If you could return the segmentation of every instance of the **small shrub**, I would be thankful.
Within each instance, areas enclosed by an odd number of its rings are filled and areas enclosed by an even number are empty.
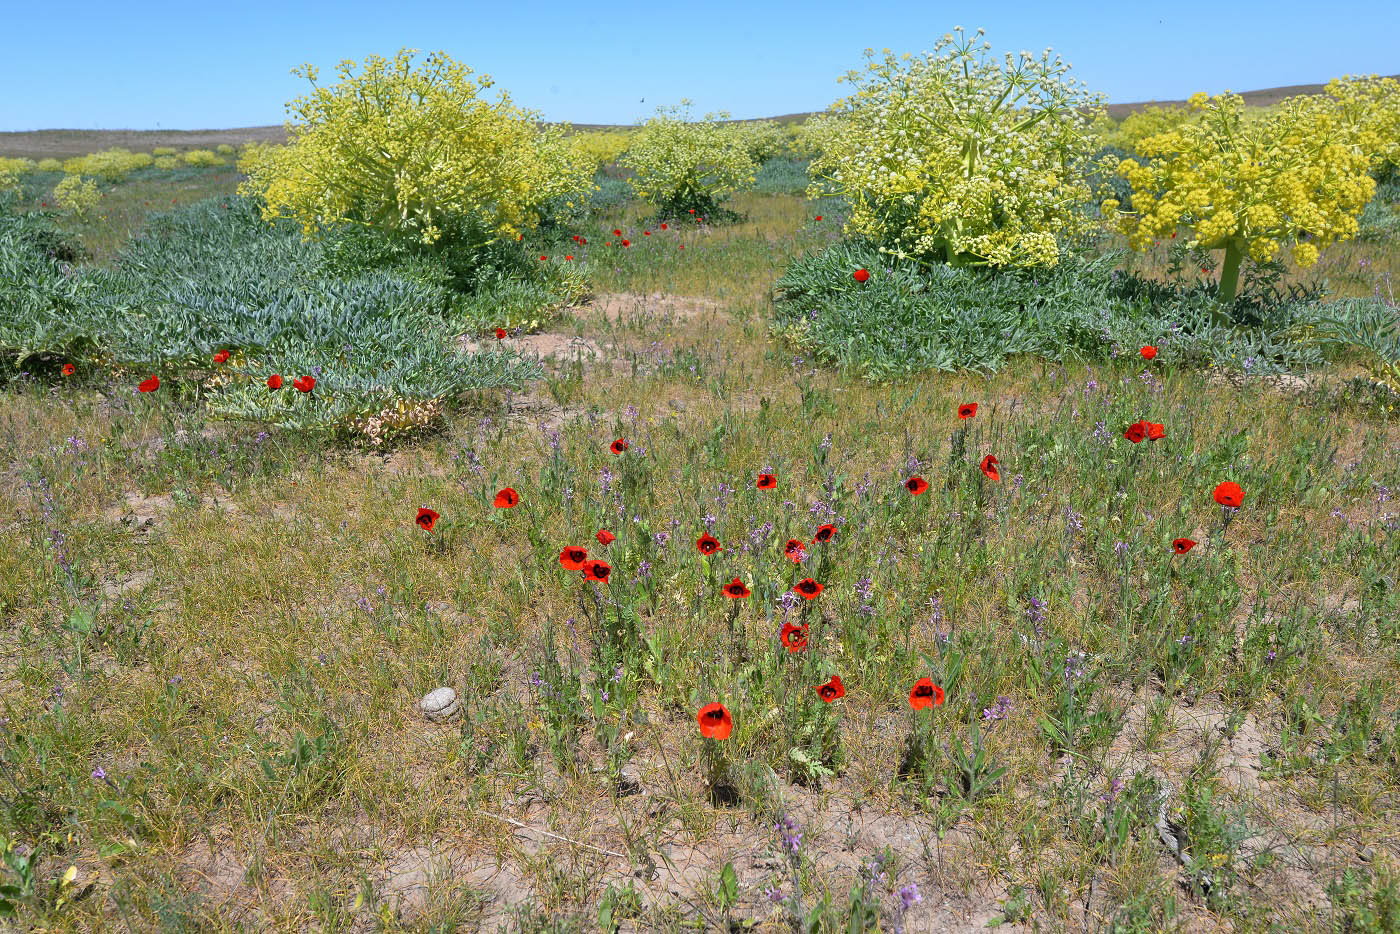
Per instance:
[[[156,168],[167,170],[178,168],[181,164],[179,159],[172,155],[163,155],[156,158],[153,163]]]
[[[1046,266],[1059,261],[1057,238],[1090,230],[1092,222],[1080,209],[1091,197],[1083,176],[1094,141],[1087,128],[1101,101],[1066,76],[1070,66],[1046,52],[1038,61],[1025,52],[1000,64],[986,54],[990,46],[958,30],[936,42],[933,52],[909,59],[887,51],[882,61],[870,61],[864,75],[854,70],[845,77],[857,90],[836,104],[843,119],[821,130],[824,150],[812,165],[812,194],[841,193],[853,204],[846,232],[869,240],[895,254],[946,263],[1004,266]]]
[[[223,160],[210,150],[192,150],[184,153],[181,158],[184,163],[191,166],[206,167],[218,166],[223,164]]]
[[[79,217],[83,217],[99,203],[101,197],[94,179],[84,179],[76,175],[66,175],[53,190],[52,196],[60,207]]]
[[[343,222],[363,224],[431,245],[440,241],[449,222],[476,246],[502,238],[510,240],[537,223],[541,207],[557,197],[585,195],[594,166],[568,144],[562,128],[539,129],[535,113],[515,107],[504,92],[494,105],[477,96],[493,83],[440,53],[429,55],[422,70],[410,70],[412,50],[401,50],[391,63],[371,55],[358,76],[349,60],[339,66],[340,83],[330,88],[314,87],[318,71],[309,64],[297,71],[313,83],[313,91],[290,105],[299,119],[286,147],[249,146],[238,165],[248,176],[239,191],[265,198],[264,219],[288,216],[298,220],[307,238],[329,224]]]
[[[756,165],[745,148],[741,137],[718,122],[729,117],[728,113],[708,114],[700,121],[691,121],[689,114],[690,100],[683,100],[679,106],[663,107],[639,129],[621,164],[635,173],[631,185],[638,195],[656,208],[660,216],[681,217],[692,211],[702,216],[714,216],[721,201],[738,189],[753,182]]]

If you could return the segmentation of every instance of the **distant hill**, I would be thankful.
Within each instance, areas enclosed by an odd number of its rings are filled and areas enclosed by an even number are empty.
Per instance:
[[[282,125],[223,129],[175,130],[88,130],[58,129],[0,132],[0,156],[40,159],[51,157],[62,159],[116,147],[145,152],[160,146],[211,149],[222,143],[237,144],[252,142],[285,143],[287,133]],[[1321,93],[1325,84],[1304,84],[1240,92],[1247,105],[1269,106],[1291,96]],[[1170,100],[1109,104],[1106,109],[1111,117],[1118,119],[1149,106],[1185,105],[1185,100]],[[769,118],[784,124],[803,121],[813,114],[807,112],[786,114]],[[579,130],[618,129],[624,125],[573,124]],[[743,124],[751,120],[729,121]]]

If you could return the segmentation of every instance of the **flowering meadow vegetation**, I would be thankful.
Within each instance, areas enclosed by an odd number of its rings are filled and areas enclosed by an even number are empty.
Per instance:
[[[625,130],[550,128],[447,55],[371,57],[295,102],[287,145],[0,161],[0,339],[6,523],[0,530],[0,915],[19,928],[53,930],[941,931],[945,929],[1400,931],[1400,428],[1400,324],[1390,278],[1400,267],[1400,84],[1353,77],[1256,113],[1228,93],[1112,120],[1052,53],[998,56],[960,28],[918,56],[874,55],[845,98],[800,125],[692,117],[684,100]]]

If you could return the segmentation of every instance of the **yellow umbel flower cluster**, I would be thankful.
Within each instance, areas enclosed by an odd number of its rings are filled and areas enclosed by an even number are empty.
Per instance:
[[[1184,107],[1173,106],[1161,107],[1153,105],[1130,114],[1103,133],[1103,141],[1108,145],[1138,153],[1141,142],[1149,137],[1174,130],[1191,119],[1191,111]]]
[[[1347,76],[1331,80],[1325,90],[1345,130],[1350,134],[1353,144],[1369,156],[1373,170],[1382,170],[1387,166],[1400,166],[1400,83],[1393,78],[1381,78],[1371,75],[1362,77]]]
[[[439,242],[447,222],[472,230],[478,242],[515,237],[538,223],[540,207],[558,196],[582,196],[592,189],[593,164],[565,141],[566,127],[540,127],[537,113],[515,107],[504,91],[493,104],[477,96],[493,84],[489,76],[471,77],[473,71],[439,52],[428,55],[422,68],[412,68],[413,49],[402,49],[392,61],[370,55],[359,75],[355,63],[346,59],[337,66],[341,81],[329,89],[315,86],[317,71],[310,63],[293,72],[312,81],[313,91],[288,105],[300,121],[288,127],[290,141],[285,147],[249,146],[238,164],[248,178],[238,190],[265,198],[264,219],[291,216],[301,223],[306,238],[323,227],[338,222],[360,223],[418,239],[427,245]]]
[[[1194,229],[1187,246],[1226,250],[1219,294],[1223,302],[1234,298],[1241,261],[1246,253],[1258,262],[1274,258],[1282,245],[1290,244],[1294,260],[1303,267],[1316,263],[1320,248],[1357,234],[1357,216],[1374,193],[1375,183],[1368,173],[1370,162],[1329,97],[1293,97],[1255,120],[1244,120],[1244,99],[1228,92],[1219,96],[1194,95],[1189,102],[1200,118],[1141,141],[1139,148],[1148,161],[1122,159],[1115,170],[1132,185],[1133,213],[1119,213],[1116,198],[1103,202],[1104,215],[1126,236],[1134,249],[1143,250],[1185,225]]]
[[[696,207],[715,204],[742,186],[753,183],[757,166],[748,151],[742,134],[719,123],[729,117],[728,113],[706,114],[701,121],[691,121],[689,114],[690,100],[683,99],[678,106],[662,107],[640,127],[621,163],[636,174],[629,182],[638,196],[659,208]]]
[[[1101,111],[1101,98],[1066,76],[1071,67],[1048,49],[1038,58],[1025,51],[997,62],[979,30],[970,38],[958,27],[927,54],[897,57],[886,49],[880,62],[869,49],[866,73],[851,71],[846,77],[858,90],[833,106],[839,119],[818,128],[824,152],[813,164],[810,196],[843,193],[853,205],[846,232],[871,237],[893,253],[958,264],[1009,266],[1055,265],[1060,257],[1056,238],[1087,230],[1093,223],[1080,209],[1091,197],[1084,170],[1095,140],[1089,132],[1089,124]]]

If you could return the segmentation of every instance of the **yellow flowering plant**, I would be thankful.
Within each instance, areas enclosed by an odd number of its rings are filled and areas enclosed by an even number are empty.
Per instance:
[[[1400,83],[1393,78],[1381,78],[1371,75],[1362,77],[1346,76],[1331,80],[1324,90],[1354,146],[1367,155],[1377,175],[1400,166]]]
[[[1174,130],[1189,120],[1192,116],[1191,111],[1184,107],[1171,106],[1163,107],[1151,105],[1140,111],[1136,111],[1126,116],[1113,127],[1103,134],[1104,143],[1125,150],[1137,152],[1140,144],[1149,137]]]
[[[121,182],[131,171],[148,166],[153,163],[153,156],[148,153],[134,153],[124,148],[119,147],[65,160],[62,167],[68,175],[89,175],[96,176],[109,183]]]
[[[224,165],[223,159],[210,150],[192,150],[184,153],[181,158],[184,163],[189,166],[210,167]]]
[[[595,170],[615,161],[628,149],[633,137],[633,132],[625,130],[602,130],[572,133],[568,138],[570,146],[588,160]]]
[[[846,231],[870,239],[892,254],[960,265],[1021,266],[1054,265],[1059,261],[1058,238],[1085,232],[1092,223],[1081,208],[1092,198],[1083,170],[1097,141],[1089,132],[1090,121],[1100,112],[1102,99],[1066,76],[1071,67],[1048,49],[1037,59],[1026,51],[995,60],[980,28],[971,38],[958,26],[925,54],[896,56],[887,49],[879,61],[868,48],[866,72],[852,71],[843,78],[856,92],[833,105],[840,121],[822,128],[823,153],[813,164],[810,197],[844,194],[853,206]]]
[[[283,147],[249,146],[238,164],[247,177],[239,191],[264,198],[263,218],[292,217],[301,223],[305,239],[324,226],[341,222],[361,224],[435,245],[449,228],[471,246],[513,239],[538,223],[540,207],[558,196],[582,196],[592,189],[592,164],[565,140],[566,127],[540,127],[538,113],[514,106],[504,91],[494,103],[478,95],[494,83],[440,52],[428,55],[421,68],[412,68],[413,49],[402,49],[392,61],[370,55],[358,75],[354,61],[341,61],[338,85],[316,87],[317,71],[310,63],[292,71],[312,81],[313,91],[287,105],[299,122],[288,125],[289,143]]]
[[[620,162],[636,174],[629,181],[637,195],[658,209],[661,214],[679,217],[694,209],[700,216],[713,215],[720,201],[742,186],[753,183],[757,166],[747,150],[742,135],[718,122],[729,118],[728,112],[706,114],[702,120],[691,121],[689,111],[692,101],[683,99],[678,106],[662,107],[636,131],[632,144]]]
[[[1283,244],[1290,244],[1293,260],[1304,268],[1315,263],[1322,247],[1357,234],[1357,216],[1376,190],[1368,172],[1369,158],[1357,148],[1337,109],[1319,97],[1293,97],[1253,120],[1244,119],[1244,99],[1228,92],[1219,96],[1194,95],[1189,103],[1200,118],[1141,141],[1139,147],[1146,161],[1123,159],[1113,168],[1131,184],[1133,212],[1120,212],[1117,198],[1103,201],[1103,215],[1127,237],[1132,248],[1143,250],[1185,225],[1193,229],[1187,248],[1224,251],[1218,294],[1221,304],[1234,302],[1244,255],[1262,263],[1273,259]]]
[[[84,179],[77,175],[66,175],[53,190],[52,195],[58,205],[79,217],[83,217],[98,204],[101,196],[94,179]]]

